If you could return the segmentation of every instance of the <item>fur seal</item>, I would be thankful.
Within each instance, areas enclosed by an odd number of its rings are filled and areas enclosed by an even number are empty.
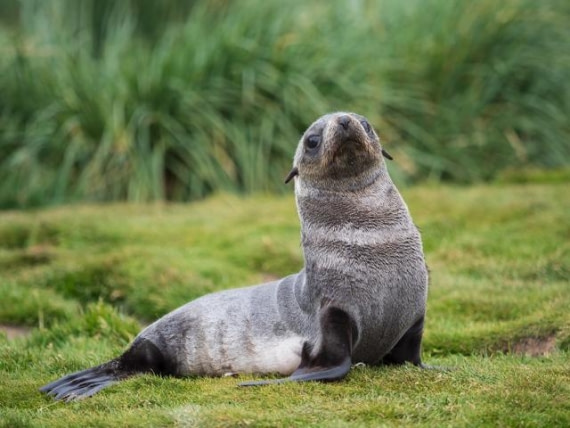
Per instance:
[[[420,350],[426,306],[428,276],[420,235],[412,220],[406,205],[390,178],[383,157],[390,157],[382,148],[378,136],[366,119],[358,114],[340,112],[325,115],[314,122],[302,136],[294,157],[293,168],[285,181],[294,179],[305,265],[300,272],[275,281],[255,286],[213,293],[194,300],[166,315],[143,330],[121,356],[98,366],[66,376],[45,386],[40,390],[59,400],[67,401],[90,396],[112,383],[140,373],[179,376],[199,375],[218,376],[229,373],[282,374],[289,378],[243,382],[242,387],[289,381],[331,381],[343,379],[353,363],[382,364],[402,364],[408,362],[421,367]]]

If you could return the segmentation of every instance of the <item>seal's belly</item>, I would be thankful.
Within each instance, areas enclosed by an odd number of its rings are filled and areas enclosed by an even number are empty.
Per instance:
[[[265,340],[256,347],[256,351],[248,356],[246,355],[239,356],[233,361],[237,372],[274,373],[279,373],[285,375],[291,374],[299,365],[301,361],[301,352],[304,339],[300,337],[292,337],[285,339]]]
[[[219,376],[236,373],[255,373],[259,374],[272,373],[278,373],[284,375],[289,375],[298,367],[301,361],[301,352],[304,339],[298,336],[271,338],[251,337],[243,342],[239,340],[232,343],[209,343],[201,349],[191,348],[186,363],[189,374],[197,373],[212,376]]]

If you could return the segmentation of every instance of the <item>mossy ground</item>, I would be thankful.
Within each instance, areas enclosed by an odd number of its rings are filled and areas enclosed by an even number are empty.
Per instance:
[[[423,360],[431,364],[452,367],[452,371],[420,370],[413,367],[389,368],[355,367],[344,382],[332,384],[293,384],[251,389],[237,388],[238,379],[180,379],[140,376],[111,387],[91,399],[71,404],[57,403],[39,393],[37,388],[61,375],[102,362],[120,353],[143,325],[187,301],[210,291],[255,283],[297,271],[302,264],[298,222],[292,197],[218,197],[189,205],[143,205],[73,206],[29,212],[0,213],[0,324],[33,326],[30,336],[10,340],[0,333],[0,424],[7,426],[236,426],[367,426],[371,425],[466,426],[569,426],[570,422],[570,203],[567,183],[459,187],[418,187],[402,192],[422,233],[431,275]]]

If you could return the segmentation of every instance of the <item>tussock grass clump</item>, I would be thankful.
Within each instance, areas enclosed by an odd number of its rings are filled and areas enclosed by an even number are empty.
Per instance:
[[[243,192],[279,190],[300,134],[313,119],[330,110],[354,110],[370,117],[399,164],[396,174],[401,179],[430,178],[469,182],[492,178],[505,168],[533,165],[544,167],[567,166],[569,157],[570,54],[568,50],[570,8],[564,0],[541,2],[526,0],[451,2],[445,0],[358,2],[335,0],[322,5],[298,1],[272,2],[253,0],[226,3],[209,0],[190,2],[114,2],[61,0],[53,2],[27,2],[19,9],[20,27],[0,25],[0,207],[21,207],[81,200],[192,200],[220,190]]]

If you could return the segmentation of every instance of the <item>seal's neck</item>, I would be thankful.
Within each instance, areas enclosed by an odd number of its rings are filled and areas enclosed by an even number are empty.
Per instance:
[[[365,192],[370,188],[374,189],[383,184],[388,186],[393,184],[390,178],[385,164],[381,163],[378,168],[369,170],[356,175],[333,179],[332,177],[327,178],[317,177],[316,178],[306,174],[301,174],[295,181],[295,190],[296,196],[305,196],[309,195],[317,197],[353,193],[357,194]]]
[[[372,229],[384,226],[396,220],[401,224],[401,216],[409,216],[407,208],[395,187],[384,166],[371,175],[369,181],[361,181],[360,185],[350,189],[338,189],[333,186],[317,186],[300,178],[296,178],[295,187],[296,198],[303,234],[314,225],[336,229],[350,227]],[[395,215],[399,219],[394,219]]]
[[[380,174],[374,182],[356,191],[339,191],[323,190],[309,186],[301,180],[296,181],[296,198],[301,223],[302,245],[308,274],[318,272],[324,269],[330,270],[349,269],[353,272],[359,265],[363,273],[369,272],[380,266],[378,260],[379,249],[400,236],[417,234],[406,205],[386,172]]]

